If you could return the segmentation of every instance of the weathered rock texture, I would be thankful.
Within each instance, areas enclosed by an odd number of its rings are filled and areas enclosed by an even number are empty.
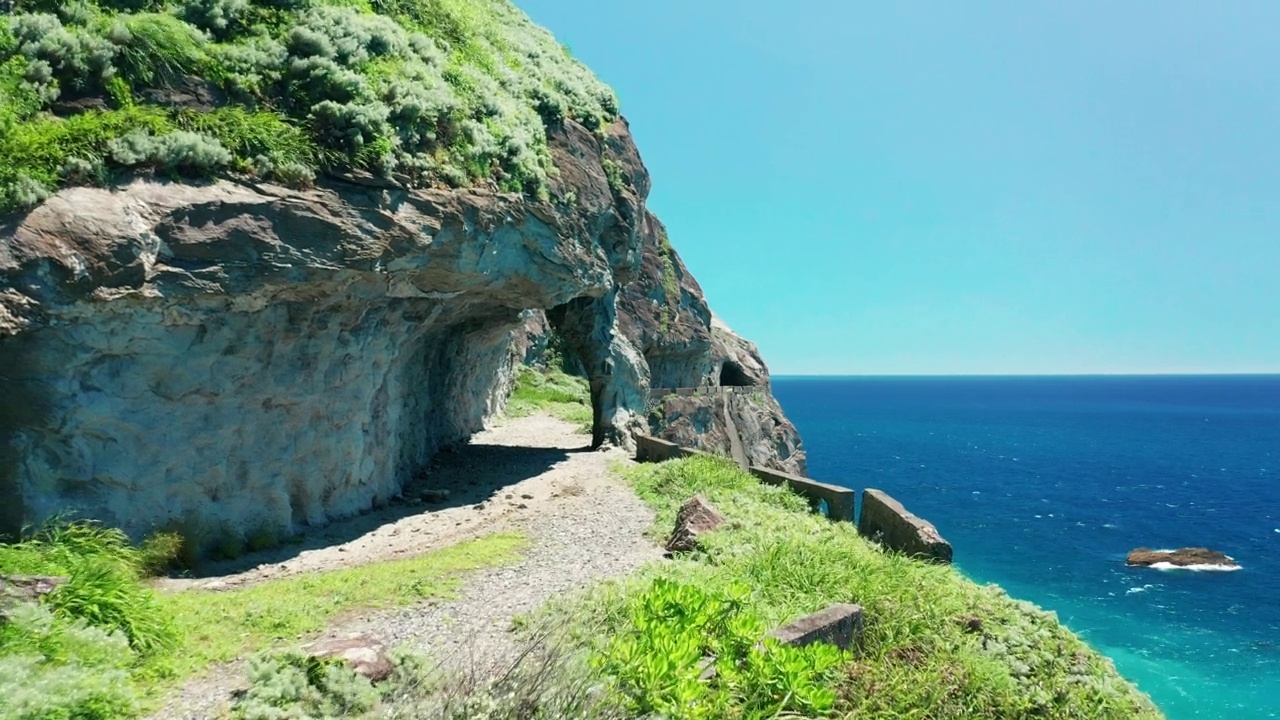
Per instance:
[[[697,549],[699,537],[703,534],[714,530],[726,521],[724,516],[702,496],[695,495],[683,504],[677,515],[675,526],[664,547],[670,552],[689,552]]]
[[[542,352],[547,322],[573,351],[591,383],[595,443],[625,443],[644,423],[652,373],[669,383],[716,384],[730,356],[749,376],[758,358],[743,358],[742,341],[714,328],[705,301],[644,205],[650,181],[623,120],[597,135],[569,121],[550,134],[551,151],[559,170],[548,201],[484,190],[405,190],[369,177],[327,182],[305,191],[228,179],[197,186],[138,179],[117,188],[71,188],[0,227],[0,533],[68,509],[141,534],[163,526],[200,527],[205,537],[265,529],[287,532],[364,510],[394,498],[405,482],[423,472],[436,449],[467,438],[500,408],[510,387],[512,366]],[[680,294],[663,307],[637,304],[654,293],[653,258],[675,269]],[[781,413],[762,415],[758,453],[780,446],[792,457],[799,439],[778,445],[772,438]],[[741,424],[757,422],[747,408]]]
[[[1129,552],[1125,562],[1131,566],[1153,566],[1162,564],[1175,567],[1212,567],[1230,569],[1238,568],[1239,564],[1232,558],[1221,552],[1205,548],[1183,548],[1175,550],[1153,550],[1146,548],[1139,548]]]
[[[868,488],[863,493],[858,524],[860,534],[881,543],[885,548],[911,556],[935,562],[951,563],[953,555],[952,548],[931,523],[909,512],[901,503],[882,491]]]
[[[387,679],[393,673],[393,666],[387,654],[387,648],[383,643],[370,636],[362,634],[353,634],[345,637],[324,639],[304,646],[303,651],[311,657],[329,660],[338,660],[346,664],[353,672],[366,678],[375,683]]]
[[[795,646],[804,646],[819,642],[831,644],[843,650],[848,650],[856,643],[863,630],[863,612],[860,606],[852,604],[835,604],[772,631],[767,635],[782,643]]]
[[[0,622],[4,622],[7,617],[6,612],[21,603],[37,602],[44,596],[53,592],[69,581],[67,577],[18,575],[0,575]]]

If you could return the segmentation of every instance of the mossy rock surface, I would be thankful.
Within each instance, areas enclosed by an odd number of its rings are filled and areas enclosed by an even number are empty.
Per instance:
[[[31,208],[65,184],[109,184],[126,173],[154,172],[180,179],[230,173],[303,187],[326,174],[368,173],[406,187],[487,185],[540,197],[555,171],[547,146],[547,129],[569,119],[599,130],[618,116],[614,93],[507,0],[18,0],[0,20],[0,157],[0,214]]]

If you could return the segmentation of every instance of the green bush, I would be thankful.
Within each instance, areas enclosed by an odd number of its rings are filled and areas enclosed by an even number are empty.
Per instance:
[[[252,7],[249,0],[184,0],[180,5],[181,17],[193,26],[218,38],[224,39],[244,29]]]
[[[806,500],[780,487],[763,485],[725,459],[698,457],[635,468],[628,476],[639,494],[656,512],[654,535],[668,533],[680,505],[693,494],[703,495],[730,519],[724,527],[701,538],[700,552],[648,567],[638,578],[599,588],[584,600],[563,602],[549,616],[589,646],[599,637],[622,638],[605,648],[608,668],[637,707],[669,707],[673,716],[697,717],[727,701],[726,717],[772,717],[773,706],[740,691],[721,699],[723,685],[689,680],[688,659],[713,652],[711,642],[669,629],[708,624],[686,618],[726,617],[715,608],[730,605],[745,627],[776,627],[835,603],[856,603],[864,608],[865,626],[856,650],[822,684],[835,693],[833,705],[824,711],[827,694],[818,695],[796,715],[872,719],[912,717],[964,720],[974,719],[1055,718],[1078,720],[1155,720],[1162,717],[1148,699],[1118,675],[1112,665],[1058,623],[1054,615],[1009,598],[999,587],[975,585],[949,566],[933,565],[881,550],[861,537],[850,523],[832,522],[810,511]],[[800,658],[790,657],[773,668],[751,669],[751,660],[734,665],[738,672],[758,672],[755,682],[780,687],[804,667]],[[626,662],[618,662],[616,642],[624,644]],[[705,637],[725,637],[719,630]]]
[[[233,159],[231,154],[217,139],[201,133],[179,130],[159,136],[140,131],[134,131],[108,142],[107,148],[113,161],[125,167],[148,167],[176,176],[207,177],[219,169],[230,165]]]
[[[28,59],[45,63],[58,83],[65,89],[84,91],[100,90],[115,73],[113,62],[117,48],[110,38],[86,28],[64,26],[57,16],[45,13],[22,14],[14,14],[11,24],[12,32],[17,44],[16,52]]]
[[[0,720],[115,720],[137,716],[139,709],[127,669],[134,657],[123,635],[91,626],[83,620],[67,620],[55,616],[39,605],[27,604],[8,611],[8,620],[0,623],[0,712]]]
[[[730,587],[711,593],[696,586],[659,578],[630,601],[623,627],[605,641],[596,658],[597,667],[615,680],[617,688],[635,713],[678,719],[711,720],[728,717],[765,718],[794,713],[810,717],[826,715],[835,705],[836,694],[829,688],[845,655],[832,645],[819,643],[800,648],[782,645],[771,639],[759,642],[767,627],[746,606],[750,591],[744,587]],[[716,672],[709,678],[703,673],[711,667]]]
[[[369,711],[377,701],[377,694],[367,679],[352,672],[339,661],[323,660],[296,653],[255,655],[248,664],[250,688],[236,700],[232,713],[234,720],[277,720],[281,718],[302,718],[320,720],[355,717]]]
[[[155,550],[145,554],[132,547],[123,533],[92,522],[52,522],[20,543],[0,546],[0,573],[64,576],[69,581],[45,597],[45,603],[58,617],[68,621],[82,621],[104,630],[121,632],[135,651],[142,655],[152,655],[172,647],[177,639],[172,619],[163,612],[152,591],[139,582],[148,566],[158,561]]]
[[[226,169],[299,185],[309,184],[317,173],[364,169],[412,185],[459,185],[494,181],[501,189],[546,197],[548,177],[553,171],[546,130],[570,118],[597,130],[618,115],[614,94],[506,0],[381,0],[366,2],[309,2],[302,0],[88,0],[72,3],[31,0],[17,3],[14,15],[0,18],[0,150],[9,162],[0,176],[0,213],[27,208],[60,184],[111,182],[121,171],[151,166],[185,176]],[[246,117],[257,130],[274,121],[287,150],[262,141],[263,135],[227,137],[189,118],[191,110],[151,105],[155,97],[178,97],[148,89],[213,82],[226,100],[218,113],[240,113],[230,129],[244,129]],[[139,136],[162,136],[178,128],[218,139],[231,158],[187,136],[180,147],[153,151]],[[61,121],[45,115],[57,99],[82,101],[97,96],[122,115],[84,109]],[[71,158],[101,165],[102,173],[57,172]],[[125,146],[121,154],[108,151],[107,142]]]

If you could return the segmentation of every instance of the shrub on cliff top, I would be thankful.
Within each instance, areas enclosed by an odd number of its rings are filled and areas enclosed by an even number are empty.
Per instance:
[[[121,160],[108,144],[126,136],[155,135],[190,122],[189,112],[207,113],[213,106],[288,127],[288,131],[261,137],[252,150],[212,133],[231,156],[225,160],[182,140],[191,150],[180,163],[165,163],[149,155],[143,166],[201,174],[223,169],[281,179],[363,170],[412,186],[493,182],[504,190],[543,194],[553,168],[547,146],[547,126],[569,117],[598,129],[618,114],[614,94],[507,0],[83,0],[75,3],[16,0],[12,16],[0,16],[0,152],[8,161],[0,173],[0,213],[17,210],[78,177],[54,172],[72,158],[104,165],[100,180],[140,167]]]

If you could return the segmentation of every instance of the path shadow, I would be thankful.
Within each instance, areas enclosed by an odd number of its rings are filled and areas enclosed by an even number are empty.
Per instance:
[[[401,496],[384,505],[355,516],[320,527],[305,528],[278,547],[251,552],[232,560],[207,560],[195,571],[186,571],[173,577],[198,579],[239,574],[263,565],[287,562],[305,552],[351,542],[383,526],[412,516],[503,499],[506,488],[544,473],[573,454],[591,451],[589,438],[584,438],[582,448],[545,448],[481,444],[469,444],[438,452],[428,467],[402,489]]]

